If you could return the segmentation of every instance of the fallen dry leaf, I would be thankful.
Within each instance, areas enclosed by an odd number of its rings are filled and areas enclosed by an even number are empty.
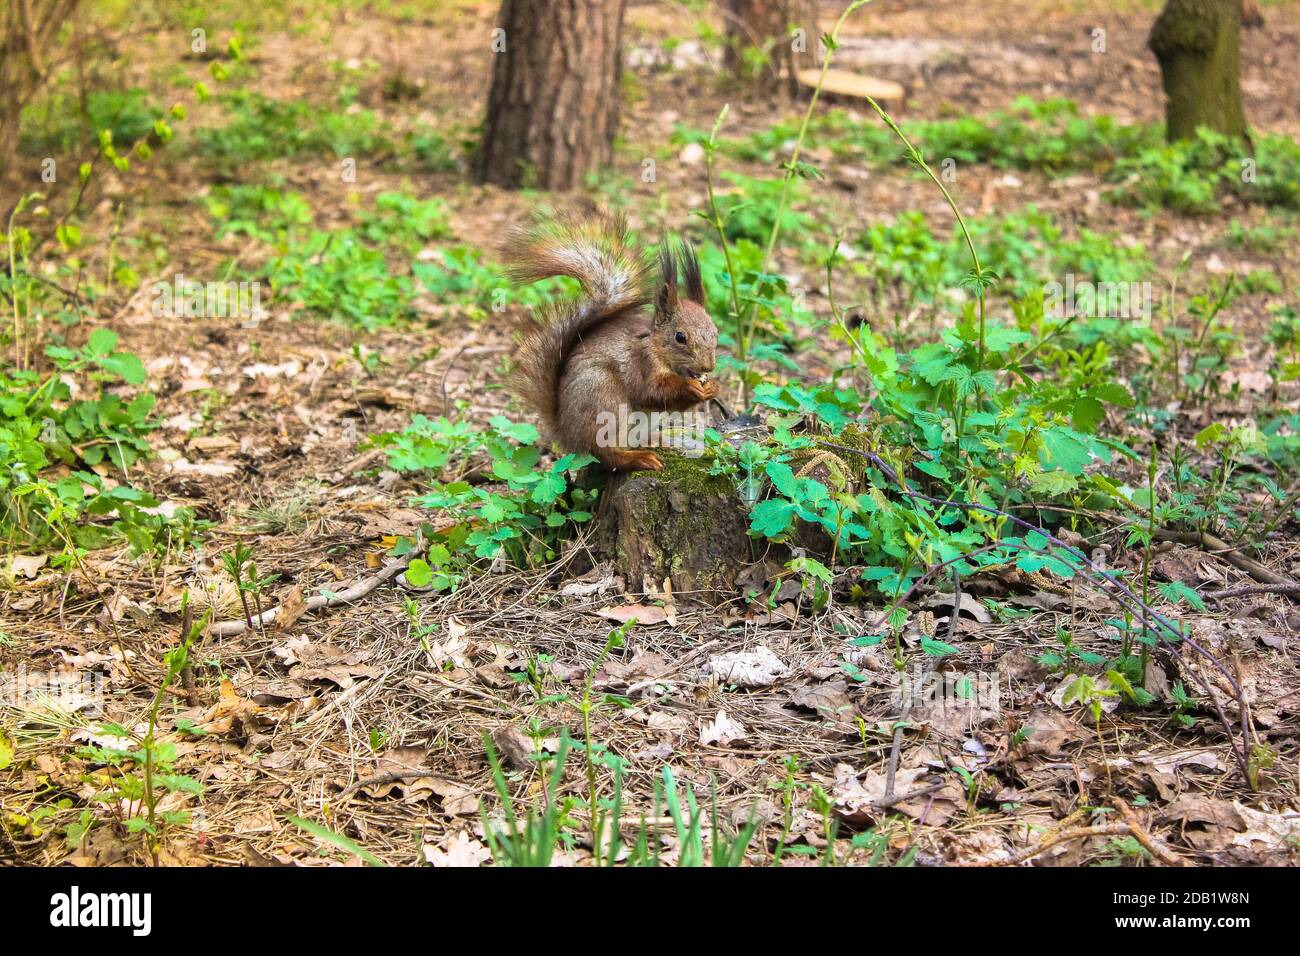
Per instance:
[[[769,686],[790,673],[790,668],[768,648],[761,645],[753,650],[727,653],[710,658],[704,672],[714,675],[720,683],[749,688]]]
[[[169,464],[168,469],[171,474],[204,477],[227,477],[237,474],[241,468],[231,462],[214,460],[209,462],[193,463],[182,457],[177,459]]]
[[[458,832],[443,839],[441,847],[427,844],[423,848],[425,860],[434,867],[478,867],[491,858],[491,854],[487,847],[463,831]]]
[[[1232,838],[1233,845],[1249,847],[1254,842],[1264,842],[1271,847],[1294,846],[1296,841],[1300,839],[1300,816],[1293,814],[1267,813],[1236,803],[1235,807],[1246,823],[1246,831]]]
[[[311,645],[314,652],[311,663],[303,662],[290,668],[288,677],[301,681],[321,680],[333,682],[341,689],[346,690],[354,686],[356,679],[376,678],[382,672],[380,668],[361,662],[370,655],[368,650],[346,652],[331,645]]]
[[[25,555],[15,554],[6,559],[2,567],[2,573],[4,577],[17,577],[34,578],[36,574],[47,562],[48,556],[44,554],[38,555]]]
[[[293,626],[306,612],[306,604],[301,587],[295,585],[280,603],[278,611],[272,626],[277,630],[284,630]]]
[[[876,805],[885,798],[887,778],[884,770],[874,770],[861,775],[848,763],[840,763],[835,766],[832,791],[837,815],[849,822],[868,823],[879,817],[883,811]],[[917,789],[917,780],[929,772],[926,767],[898,768],[894,780],[894,794],[902,794]]]
[[[953,593],[945,593],[937,594],[926,602],[927,607],[938,610],[945,610],[950,616],[955,606],[959,614],[964,613],[972,617],[980,624],[990,624],[993,619],[991,614],[980,601],[970,594],[963,591],[955,602]]]
[[[621,623],[626,623],[634,617],[639,625],[649,625],[667,622],[668,616],[663,608],[652,605],[633,604],[635,605],[607,606],[596,612],[601,617]]]
[[[815,712],[824,719],[846,729],[853,729],[852,719],[855,713],[852,702],[848,695],[846,681],[836,680],[830,682],[801,686],[791,694],[790,705]]]
[[[1182,767],[1191,765],[1203,767],[1211,770],[1222,771],[1224,766],[1219,756],[1213,751],[1206,749],[1197,749],[1157,755],[1150,755],[1143,751],[1134,759],[1137,763],[1149,765],[1159,773],[1171,773]]]
[[[512,725],[504,725],[492,731],[491,736],[493,743],[508,765],[517,770],[530,770],[536,763],[531,759],[534,752],[534,746],[532,740],[518,728]]]
[[[719,710],[714,721],[700,724],[700,743],[706,745],[714,743],[724,746],[745,739],[746,729],[739,723],[728,717],[724,710]]]
[[[454,667],[469,670],[473,668],[471,657],[472,647],[467,636],[468,626],[453,616],[446,620],[446,637],[438,641],[430,641],[428,655],[430,662],[439,670],[449,661]]]
[[[1034,710],[1024,722],[1024,727],[1028,734],[1022,746],[1025,754],[1040,754],[1050,756],[1062,753],[1064,744],[1070,741],[1082,738],[1088,732],[1067,714],[1046,708],[1041,707]]]
[[[564,597],[587,597],[593,595],[622,589],[622,581],[609,566],[603,566],[584,576],[567,582],[559,588],[559,594]]]
[[[595,679],[595,683],[603,687],[612,685],[621,686],[630,686],[639,682],[652,681],[665,675],[671,671],[672,667],[668,660],[661,655],[653,652],[639,652],[627,663],[616,660],[607,660]]]
[[[645,715],[645,724],[648,729],[673,736],[684,734],[690,728],[690,721],[688,716],[657,710]]]

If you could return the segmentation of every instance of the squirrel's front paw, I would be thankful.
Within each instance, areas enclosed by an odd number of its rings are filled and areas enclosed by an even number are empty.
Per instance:
[[[720,387],[716,380],[702,381],[698,379],[687,379],[687,388],[691,395],[700,401],[707,401],[716,397],[720,391]]]

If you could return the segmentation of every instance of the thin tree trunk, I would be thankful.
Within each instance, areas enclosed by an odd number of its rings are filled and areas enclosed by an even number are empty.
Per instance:
[[[1148,44],[1159,61],[1166,100],[1166,134],[1169,141],[1195,138],[1197,127],[1203,126],[1227,135],[1245,138],[1247,134],[1239,80],[1239,53],[1242,18],[1242,0],[1169,0],[1152,28]]]
[[[816,66],[820,37],[815,0],[723,0],[722,7],[726,25],[726,43],[723,65],[737,78],[759,94],[785,93],[793,97],[798,94],[797,71]]]
[[[12,170],[17,151],[22,110],[40,90],[50,73],[53,47],[63,25],[76,9],[81,0],[8,0],[8,10],[0,14],[0,178]]]
[[[477,180],[511,188],[530,187],[565,191],[581,184],[588,171],[611,161],[619,114],[621,71],[621,31],[626,0],[503,0],[499,20],[501,33],[495,35],[493,75],[483,136],[474,158],[473,172]]]

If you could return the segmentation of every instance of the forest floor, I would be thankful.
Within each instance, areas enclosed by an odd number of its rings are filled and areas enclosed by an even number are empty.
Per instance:
[[[882,607],[836,597],[817,613],[795,596],[768,607],[702,607],[619,580],[603,562],[590,571],[581,540],[547,567],[476,574],[451,593],[411,592],[388,582],[353,602],[202,642],[193,652],[197,694],[167,693],[159,726],[175,749],[173,771],[202,783],[201,796],[180,788],[163,802],[192,821],[166,829],[161,862],[222,865],[357,863],[360,856],[293,823],[310,819],[390,864],[484,862],[484,822],[501,814],[483,735],[496,740],[518,806],[540,802],[546,782],[529,751],[554,752],[562,729],[584,738],[577,702],[620,607],[654,605],[663,621],[639,624],[594,673],[595,710],[589,736],[626,761],[625,820],[648,817],[669,863],[682,848],[652,796],[666,766],[731,828],[758,821],[749,860],[767,862],[780,842],[786,863],[815,863],[827,853],[827,820],[836,821],[835,861],[943,864],[1291,864],[1300,852],[1300,679],[1294,658],[1300,606],[1281,593],[1248,593],[1177,613],[1243,689],[1252,739],[1231,741],[1209,706],[1186,728],[1161,709],[1063,707],[1068,676],[1038,662],[1067,628],[1082,652],[1113,653],[1115,602],[1088,584],[992,574],[976,579],[959,613],[939,596],[917,596],[956,654],[944,659],[945,672],[993,676],[995,705],[915,711],[895,738],[897,675],[883,648],[849,648],[844,637],[866,633]],[[512,342],[509,316],[420,292],[406,321],[368,331],[272,298],[266,321],[156,317],[148,289],[178,273],[210,280],[259,266],[276,246],[219,230],[206,202],[217,189],[255,179],[303,196],[319,230],[359,223],[378,195],[396,190],[447,203],[450,229],[428,248],[463,244],[491,255],[498,239],[546,197],[471,186],[461,165],[418,171],[381,153],[358,157],[356,181],[340,182],[338,158],[307,153],[248,164],[218,136],[193,146],[189,128],[220,127],[221,106],[195,106],[173,149],[131,175],[112,176],[87,221],[89,273],[115,243],[142,280],[135,294],[106,294],[88,325],[107,325],[145,363],[159,423],[137,485],[210,523],[199,546],[142,562],[120,546],[90,553],[78,570],[57,569],[41,554],[9,559],[0,604],[0,660],[8,672],[92,671],[103,676],[104,713],[71,712],[56,721],[0,700],[0,722],[19,755],[1,775],[0,859],[13,863],[108,865],[146,861],[141,838],[111,823],[130,808],[98,799],[108,778],[80,748],[116,743],[101,723],[143,728],[167,652],[178,643],[182,592],[200,594],[219,620],[239,620],[240,604],[219,557],[243,543],[262,574],[278,575],[261,600],[285,606],[375,575],[395,541],[437,517],[413,504],[420,479],[394,470],[370,436],[403,431],[415,413],[481,425],[495,414],[526,418],[505,387]],[[1153,124],[1161,119],[1160,73],[1144,46],[1152,12],[986,0],[907,4],[890,0],[850,20],[838,65],[901,81],[909,91],[899,119],[938,119],[1010,109],[1017,97],[1074,99],[1082,112]],[[1299,218],[1241,202],[1198,216],[1107,203],[1101,174],[966,165],[949,188],[969,216],[1007,216],[1035,206],[1070,238],[1091,229],[1143,247],[1162,290],[1181,267],[1188,283],[1255,275],[1221,316],[1239,337],[1212,398],[1167,406],[1179,434],[1256,419],[1263,404],[1297,413],[1300,393],[1269,378],[1268,318],[1300,285]],[[332,110],[339,92],[400,130],[417,121],[456,139],[484,105],[492,4],[465,5],[435,22],[353,10],[257,31],[243,88]],[[705,201],[704,164],[679,131],[710,129],[724,101],[733,103],[723,136],[741,138],[798,117],[798,105],[744,101],[718,81],[685,13],[634,5],[627,28],[629,101],[614,170],[586,192],[648,232],[684,228]],[[869,168],[812,137],[809,154],[827,180],[797,209],[856,231],[918,209],[939,235],[954,225],[941,194],[904,165]],[[1300,138],[1300,29],[1295,5],[1265,8],[1268,25],[1242,38],[1246,112],[1258,129]],[[1209,546],[1164,542],[1153,550],[1153,577],[1209,592],[1259,583]],[[206,64],[174,56],[175,36],[152,32],[122,40],[128,84],[158,90],[177,69],[199,78]],[[1271,572],[1300,581],[1300,524],[1290,515],[1249,551]],[[718,678],[719,656],[763,647],[785,666],[748,688]],[[826,282],[814,257],[782,252],[777,268],[824,310]],[[1137,569],[1143,553],[1118,531],[1089,540],[1117,569]],[[580,804],[558,863],[591,863]],[[1193,662],[1210,681],[1237,735],[1240,705],[1222,674]],[[843,347],[831,343],[799,363],[806,381],[826,376]],[[1160,654],[1150,685],[1163,693],[1192,675]],[[746,176],[769,175],[773,164],[726,155],[719,166]],[[587,789],[574,757],[562,790],[582,805]],[[386,97],[394,76],[412,85],[414,100]],[[1257,787],[1245,780],[1233,747],[1249,752]],[[1106,28],[1106,53],[1090,50],[1096,26]],[[1140,487],[1146,468],[1129,463],[1129,483]],[[656,159],[655,182],[642,181],[645,158]]]

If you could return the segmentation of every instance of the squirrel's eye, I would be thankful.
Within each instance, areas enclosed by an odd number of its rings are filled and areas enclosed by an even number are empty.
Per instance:
[[[687,337],[685,333],[681,331],[677,331],[675,335],[675,339],[678,344],[686,344],[687,341]]]

